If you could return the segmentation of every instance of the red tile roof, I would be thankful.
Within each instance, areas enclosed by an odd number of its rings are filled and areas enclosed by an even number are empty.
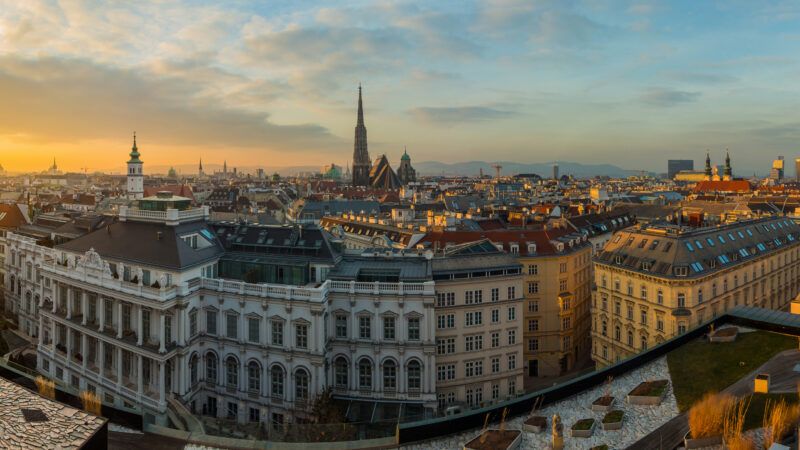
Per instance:
[[[715,192],[751,192],[751,186],[749,182],[745,180],[732,180],[730,181],[701,181],[697,183],[694,189],[694,193]]]
[[[536,255],[556,254],[556,250],[551,241],[575,232],[565,228],[556,228],[544,230],[501,230],[479,231],[435,231],[427,233],[417,244],[427,244],[432,248],[437,246],[442,249],[448,245],[454,245],[486,239],[495,244],[502,244],[505,251],[510,251],[510,243],[518,243],[520,256],[526,256],[528,252],[527,243],[536,243]]]
[[[194,201],[194,197],[193,192],[190,186],[183,184],[179,185],[148,186],[144,188],[144,196],[147,197],[156,195],[159,191],[170,191],[173,195],[188,198]]]
[[[18,205],[14,204],[0,204],[0,228],[7,229],[14,229],[24,224],[28,223],[25,216],[20,209]]]

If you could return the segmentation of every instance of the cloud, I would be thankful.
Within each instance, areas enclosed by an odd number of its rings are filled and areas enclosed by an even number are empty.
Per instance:
[[[701,92],[692,92],[675,90],[667,88],[653,87],[643,92],[638,99],[644,103],[651,106],[664,107],[669,107],[696,101],[701,96]]]
[[[684,82],[702,84],[714,84],[729,83],[738,81],[738,78],[730,75],[713,73],[693,72],[674,72],[669,74],[669,77],[674,80]]]
[[[215,98],[201,95],[203,82],[192,83],[186,79],[157,76],[145,71],[104,67],[82,60],[50,58],[26,59],[0,56],[0,98],[4,99],[0,107],[0,134],[21,133],[38,142],[56,142],[116,138],[135,129],[148,139],[163,145],[199,145],[219,147],[244,147],[295,151],[322,150],[337,145],[338,139],[330,134],[326,128],[315,124],[279,125],[271,122],[268,114],[223,105]]]
[[[412,109],[408,111],[410,115],[421,122],[432,123],[442,125],[453,125],[464,123],[484,122],[504,119],[517,116],[517,112],[486,106],[461,106],[459,107],[420,107]]]

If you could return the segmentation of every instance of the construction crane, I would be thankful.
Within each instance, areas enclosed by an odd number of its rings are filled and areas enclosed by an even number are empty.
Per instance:
[[[500,177],[502,166],[502,165],[496,163],[490,166],[495,169],[496,177],[498,180]]]

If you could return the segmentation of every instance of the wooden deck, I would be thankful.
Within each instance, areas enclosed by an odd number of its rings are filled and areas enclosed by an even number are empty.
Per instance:
[[[800,362],[800,350],[787,350],[776,355],[761,366],[724,390],[722,391],[739,397],[753,393],[753,381],[756,374],[761,373],[770,373],[770,393],[792,393],[797,392],[797,384],[800,379],[800,374],[793,371],[794,366]],[[631,450],[672,450],[682,444],[684,437],[688,431],[688,424],[686,413],[682,413],[627,448]]]

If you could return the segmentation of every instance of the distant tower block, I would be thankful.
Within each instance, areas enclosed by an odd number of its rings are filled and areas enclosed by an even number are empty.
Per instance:
[[[559,178],[559,165],[556,163],[554,163],[553,166],[553,179],[558,180]]]
[[[494,164],[490,167],[493,167],[495,170],[495,176],[498,180],[499,179],[501,175],[502,165],[498,164]]]

